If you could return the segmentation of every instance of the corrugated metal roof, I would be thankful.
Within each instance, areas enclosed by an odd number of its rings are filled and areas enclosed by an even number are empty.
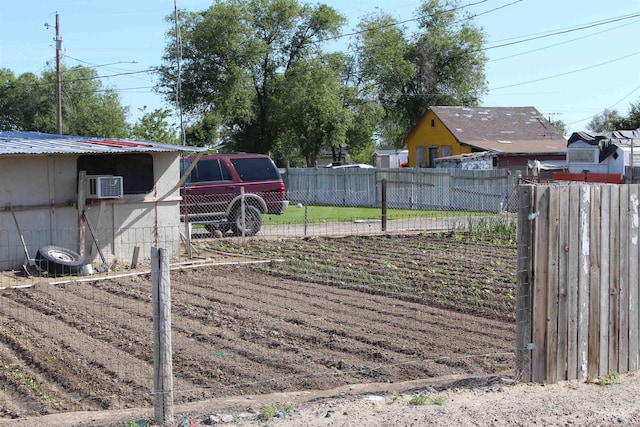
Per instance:
[[[0,156],[13,155],[74,154],[105,154],[151,152],[193,152],[206,151],[206,148],[191,146],[182,146],[143,141],[76,136],[60,135],[32,132],[0,132]]]

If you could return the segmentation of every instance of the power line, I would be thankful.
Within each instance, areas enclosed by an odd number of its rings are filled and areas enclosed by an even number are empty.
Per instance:
[[[615,27],[596,32],[585,36],[579,37],[554,44],[545,46],[540,48],[534,49],[511,55],[503,57],[490,60],[487,62],[495,62],[535,52],[555,47],[572,42],[585,39],[591,37],[607,32],[622,28],[623,27],[631,25],[635,23],[640,22],[640,20],[636,20],[631,22]]]
[[[591,69],[605,65],[622,60],[627,59],[633,56],[640,54],[640,51],[633,52],[634,53],[617,58],[590,66],[571,71],[558,74],[537,79],[494,88],[489,89],[492,90],[498,90],[513,87],[524,85],[537,82],[551,79],[564,76]]]
[[[598,26],[629,19],[640,17],[640,12],[638,12],[633,14],[617,17],[591,23],[581,25],[581,26],[558,30],[547,33],[539,33],[538,35],[530,36],[522,36],[527,38],[511,42],[483,48],[482,50],[489,50],[497,48],[504,47],[549,37],[553,36],[591,28]]]
[[[318,43],[335,40],[342,38],[349,37],[373,31],[380,29],[401,25],[406,23],[418,21],[423,18],[413,18],[374,27],[361,30],[349,33],[345,33],[340,35],[319,40],[315,43]],[[437,13],[447,13],[452,12],[483,3],[487,2],[489,0],[481,0],[476,2],[439,12]],[[513,3],[516,3],[523,0],[518,0]]]
[[[628,98],[634,93],[640,89],[640,85],[638,86],[637,86],[630,92],[622,98],[607,108],[606,109],[610,110],[623,101]],[[566,124],[569,125],[592,119],[598,115],[600,113],[596,114],[595,114],[583,119],[568,123]]]

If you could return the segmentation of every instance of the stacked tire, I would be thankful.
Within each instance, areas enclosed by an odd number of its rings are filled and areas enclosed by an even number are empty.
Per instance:
[[[36,264],[44,271],[47,271],[49,275],[54,277],[72,275],[78,274],[84,264],[84,258],[77,253],[68,249],[62,247],[49,245],[51,246],[44,246],[38,249],[35,259]]]

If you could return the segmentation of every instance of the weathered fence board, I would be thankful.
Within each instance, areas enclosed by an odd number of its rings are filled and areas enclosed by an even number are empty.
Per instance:
[[[587,375],[591,377],[597,377],[599,373],[600,343],[600,259],[602,255],[601,246],[601,237],[598,226],[601,222],[600,208],[601,204],[601,187],[594,187],[590,207],[589,238],[589,264],[590,268],[589,289],[589,303],[588,310],[589,314],[588,325],[588,360]]]
[[[610,196],[610,209],[609,213],[610,217],[610,227],[611,239],[609,243],[610,287],[610,306],[609,321],[611,325],[609,343],[610,348],[609,359],[609,371],[620,371],[618,354],[619,350],[619,299],[620,287],[619,266],[618,262],[619,258],[619,242],[620,238],[619,231],[619,218],[620,214],[619,205],[619,192],[612,189]]]
[[[640,188],[637,184],[615,185],[585,184],[520,186],[519,201],[532,203],[519,214],[518,312],[517,339],[517,369],[522,369],[520,378],[538,382],[553,382],[566,379],[587,379],[618,372],[636,371],[640,364],[640,315],[638,311],[640,282],[639,273],[640,251],[638,241],[640,237]]]
[[[630,223],[629,228],[629,255],[628,259],[629,271],[629,332],[629,370],[634,371],[638,369],[640,348],[639,338],[640,320],[638,310],[639,292],[638,269],[639,256],[638,251],[639,223],[639,190],[637,186],[631,186],[629,189],[629,212],[628,219]]]
[[[627,238],[629,234],[628,207],[628,186],[621,186],[619,203],[620,208],[619,223],[621,240],[619,240],[619,257],[617,261],[620,270],[619,317],[619,372],[623,373],[628,371],[628,353],[629,349],[628,344],[629,318],[629,276],[628,278],[629,243]]]
[[[578,334],[578,313],[577,309],[578,301],[578,284],[579,240],[579,186],[571,186],[569,189],[569,227],[570,227],[568,244],[567,275],[566,279],[567,287],[567,321],[568,325],[567,334],[567,379],[577,379],[578,375],[577,355],[578,349],[578,344],[577,340]]]
[[[559,279],[558,260],[559,240],[557,237],[559,233],[559,228],[560,207],[559,198],[550,196],[548,210],[548,228],[547,232],[548,238],[547,283],[547,297],[546,354],[546,374],[550,382],[557,382],[557,373],[556,368],[558,361],[557,347],[558,343],[558,320]],[[558,189],[552,189],[555,194]]]
[[[578,224],[578,228],[580,237],[579,244],[578,277],[578,338],[577,352],[578,360],[578,379],[587,379],[588,350],[589,290],[590,281],[589,278],[590,268],[589,264],[590,258],[589,250],[590,246],[589,242],[590,238],[589,234],[590,230],[591,195],[588,186],[580,186],[580,204],[579,209],[580,219]]]
[[[569,240],[569,221],[570,217],[569,212],[569,187],[559,187],[559,208],[558,247],[560,248],[557,262],[559,286],[557,316],[558,314],[557,328],[558,338],[557,342],[556,359],[557,363],[556,370],[556,378],[565,378],[567,374],[568,340],[568,270],[569,248],[566,242]]]
[[[537,208],[537,219],[534,224],[533,255],[538,262],[533,271],[533,317],[538,320],[533,324],[533,341],[536,345],[533,351],[532,371],[535,378],[545,378],[546,374],[546,346],[545,339],[546,335],[547,303],[547,267],[548,259],[546,255],[546,249],[548,245],[548,210],[550,194],[550,188],[548,187],[541,191],[536,192],[535,201]]]
[[[609,327],[610,313],[610,272],[609,255],[610,233],[611,235],[609,209],[611,197],[611,186],[601,186],[600,224],[600,290],[599,294],[600,298],[599,305],[600,315],[599,324],[600,322],[599,340],[600,344],[599,353],[599,362],[598,375],[605,375],[609,368],[609,353],[610,331]]]

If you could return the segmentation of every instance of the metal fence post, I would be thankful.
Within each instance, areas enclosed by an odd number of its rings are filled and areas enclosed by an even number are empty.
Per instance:
[[[241,236],[245,238],[246,223],[245,202],[245,190],[243,185],[240,189],[241,198],[240,201],[240,222],[242,226]]]
[[[387,180],[382,178],[381,185],[381,199],[382,211],[381,215],[382,215],[381,221],[382,225],[382,231],[386,233],[387,227]]]

